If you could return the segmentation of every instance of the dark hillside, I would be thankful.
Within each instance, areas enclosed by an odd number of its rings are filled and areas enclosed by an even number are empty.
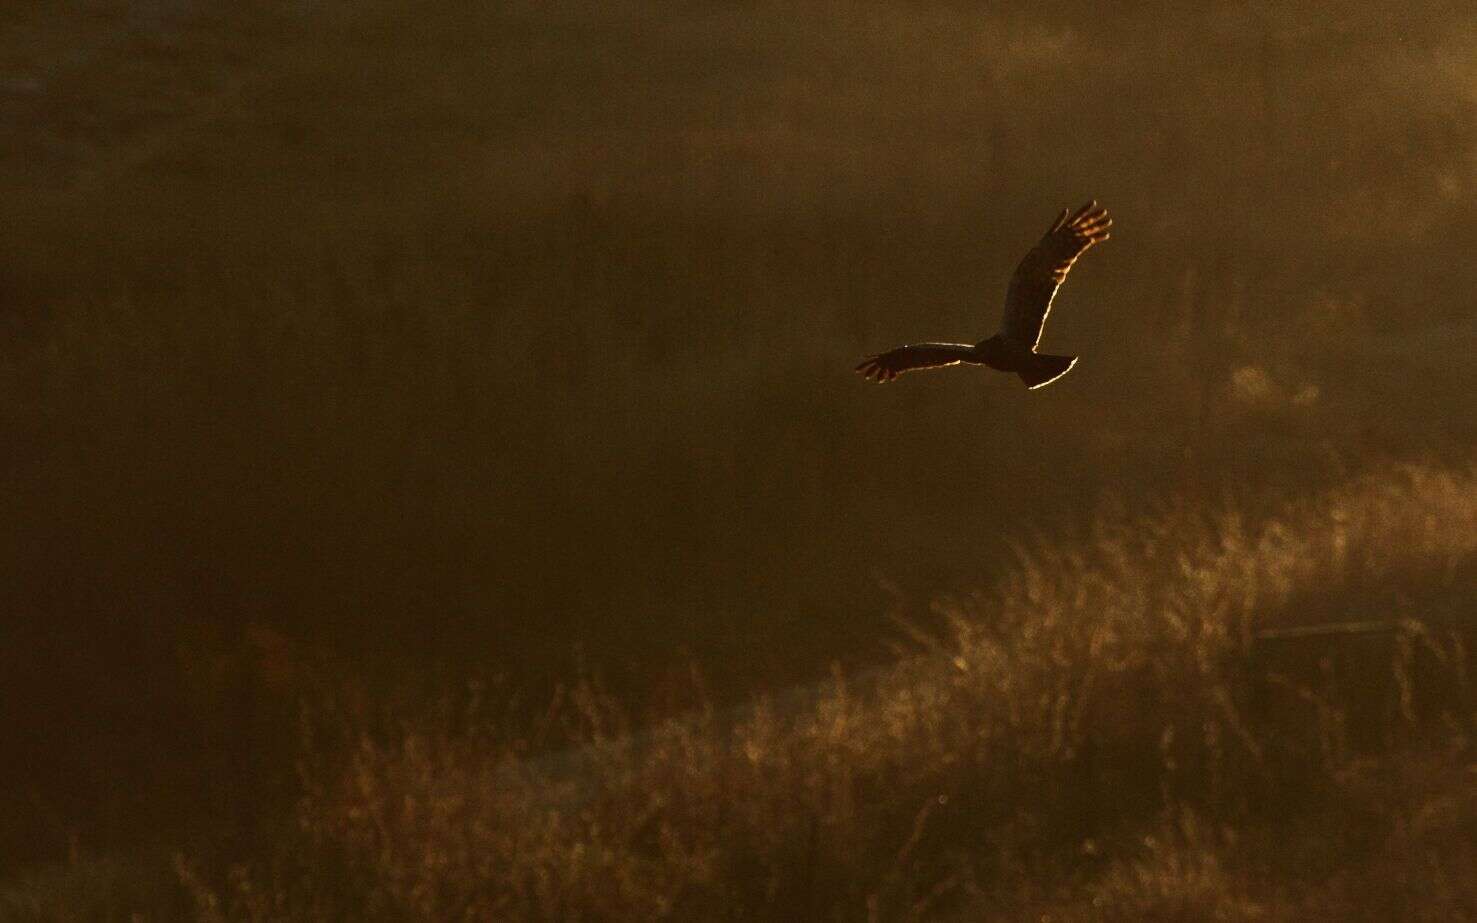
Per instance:
[[[642,720],[682,703],[693,661],[717,707],[825,675],[891,664],[901,635],[893,618],[945,631],[936,602],[998,584],[1033,535],[1070,543],[1102,517],[1174,502],[1266,514],[1395,461],[1466,470],[1475,438],[1471,235],[1477,228],[1477,21],[1464,4],[1427,0],[1389,12],[1346,1],[1314,9],[1061,2],[838,4],[461,3],[160,0],[20,0],[0,11],[0,204],[0,587],[0,698],[9,703],[0,776],[0,859],[53,860],[218,832],[243,854],[292,799],[298,696],[341,682],[364,712],[476,679],[518,690],[525,709],[585,669]],[[1092,195],[1113,209],[1114,239],[1085,257],[1060,295],[1043,347],[1084,356],[1072,375],[1037,393],[964,368],[871,388],[849,373],[860,356],[908,340],[982,337],[993,329],[1009,272],[1059,208]]]

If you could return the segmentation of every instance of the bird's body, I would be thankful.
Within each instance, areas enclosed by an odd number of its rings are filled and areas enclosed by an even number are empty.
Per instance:
[[[888,383],[907,371],[961,364],[975,364],[1019,375],[1029,389],[1044,386],[1067,372],[1077,361],[1076,357],[1040,354],[1035,351],[1055,295],[1077,258],[1094,244],[1108,239],[1112,220],[1094,200],[1072,214],[1064,210],[1045,235],[1016,268],[1007,292],[1005,311],[1000,333],[976,344],[926,343],[909,345],[867,358],[855,368],[865,377]]]

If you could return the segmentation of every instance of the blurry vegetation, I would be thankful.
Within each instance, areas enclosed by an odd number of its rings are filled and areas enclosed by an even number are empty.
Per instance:
[[[519,726],[475,687],[421,719],[362,723],[333,708],[310,719],[304,792],[293,831],[260,866],[238,868],[218,893],[183,865],[205,918],[494,919],[918,919],[963,912],[970,918],[1163,919],[1302,919],[1309,908],[1344,919],[1465,919],[1477,911],[1472,791],[1471,586],[1477,578],[1477,471],[1386,470],[1260,520],[1178,503],[1153,514],[1105,514],[1081,543],[1031,545],[995,592],[939,604],[950,628],[923,653],[849,683],[842,674],[801,700],[766,699],[732,712],[705,711],[632,734],[617,702],[582,683],[539,721]],[[1400,627],[1386,636],[1257,641],[1257,633],[1279,624],[1327,621],[1377,613]]]
[[[1262,542],[1326,541],[1320,513],[1278,514],[1286,498],[1319,491],[1327,512],[1360,496],[1452,485],[1421,542],[1457,542],[1474,440],[1477,24],[1466,4],[1424,0],[1413,7],[1117,4],[1111,17],[1078,2],[649,4],[20,0],[0,15],[0,263],[0,512],[1,698],[8,703],[0,768],[0,865],[182,843],[207,867],[255,853],[293,799],[298,699],[332,696],[346,725],[472,676],[520,693],[516,724],[583,663],[641,723],[684,702],[686,659],[697,662],[718,713],[757,690],[890,661],[898,616],[973,657],[1005,657],[1022,691],[992,690],[967,671],[901,666],[866,694],[828,694],[820,706],[869,726],[826,743],[821,712],[774,717],[772,758],[788,760],[768,794],[696,803],[703,785],[756,785],[723,728],[688,729],[691,761],[615,743],[592,816],[615,841],[601,852],[577,814],[533,815],[545,783],[533,768],[505,804],[458,776],[501,765],[519,737],[419,729],[428,746],[378,732],[341,767],[338,745],[315,744],[307,826],[246,896],[199,870],[198,889],[241,911],[278,896],[370,911],[480,901],[459,858],[413,882],[398,864],[440,855],[471,827],[413,819],[384,865],[341,780],[419,799],[436,783],[471,799],[475,822],[528,819],[553,857],[595,849],[605,866],[518,865],[479,843],[514,912],[655,910],[663,900],[764,902],[802,891],[842,914],[900,915],[944,881],[954,903],[1012,863],[1057,862],[1076,836],[992,825],[1001,842],[956,865],[923,798],[958,772],[979,793],[1010,791],[1036,826],[1069,808],[1007,788],[1034,771],[1066,773],[1089,726],[1101,753],[1141,753],[1125,807],[1165,819],[1152,849],[1118,849],[1052,912],[1103,888],[1153,903],[1163,867],[1220,901],[1272,901],[1221,833],[1256,815],[1257,772],[1241,764],[1266,727],[1230,724],[1253,685],[1238,613],[1295,621],[1354,618],[1370,600],[1446,599],[1454,621],[1472,586],[1438,580],[1447,551],[1396,547],[1412,526],[1392,501],[1359,534],[1388,565],[1295,605],[1260,567],[1332,568],[1324,551],[1260,551]],[[1085,356],[1069,378],[1031,396],[965,369],[873,389],[849,377],[858,355],[900,342],[990,333],[1010,269],[1059,208],[1091,194],[1114,210],[1115,239],[1086,259],[1063,292],[1045,344]],[[1112,681],[1161,696],[1133,714],[1086,718],[1057,743],[973,723],[1038,691],[1095,709],[1105,700],[1078,685]],[[1219,590],[1167,571],[1133,530],[1153,525],[1192,558],[1228,533],[1227,505],[1262,525],[1226,540],[1246,569]],[[1099,592],[1176,593],[1183,625],[1126,630]],[[613,821],[663,771],[691,775],[639,830]],[[345,868],[345,893],[325,894],[281,877],[330,855]],[[1039,531],[1088,557],[1012,565],[1012,545]],[[1361,785],[1357,759],[1339,753],[1308,763],[1310,787]],[[718,804],[737,805],[731,855],[693,827]],[[931,696],[926,719],[864,720],[898,695]],[[1429,460],[1423,474],[1357,478],[1390,458]],[[810,785],[861,804],[782,808]],[[991,782],[980,747],[1028,753]],[[1006,603],[930,604],[997,584]],[[1356,706],[1293,677],[1330,716]],[[809,886],[784,878],[787,849],[811,865]],[[1445,635],[1412,634],[1409,649],[1450,653]],[[1310,595],[1326,581],[1298,570],[1282,582]],[[126,876],[108,867],[89,888],[107,894]],[[1107,546],[1138,568],[1114,577]],[[1470,716],[1444,686],[1438,710]],[[917,821],[921,841],[888,873]],[[1092,653],[1099,629],[1123,650]]]

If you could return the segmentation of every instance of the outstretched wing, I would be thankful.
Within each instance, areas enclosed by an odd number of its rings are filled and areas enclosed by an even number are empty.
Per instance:
[[[905,372],[921,369],[944,367],[975,359],[975,352],[972,346],[964,344],[926,343],[903,346],[878,355],[871,356],[856,366],[855,370],[867,378],[874,378],[879,382],[890,382]]]
[[[1039,340],[1055,294],[1078,257],[1094,244],[1109,239],[1108,230],[1112,223],[1107,211],[1093,200],[1069,216],[1069,210],[1064,210],[1041,240],[1019,264],[1009,284],[1002,327],[1002,336],[1034,350]]]

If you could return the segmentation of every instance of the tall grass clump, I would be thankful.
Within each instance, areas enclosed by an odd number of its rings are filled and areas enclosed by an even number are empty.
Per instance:
[[[1050,912],[1067,919],[1209,919],[1295,911],[1299,900],[1360,909],[1401,903],[1399,889],[1424,880],[1451,913],[1475,897],[1450,875],[1461,854],[1427,846],[1396,863],[1387,850],[1463,829],[1477,811],[1459,794],[1474,712],[1466,671],[1477,547],[1477,469],[1387,468],[1261,516],[1181,502],[1104,512],[1081,538],[1023,544],[1010,574],[993,590],[937,603],[941,629],[913,628],[923,650],[891,667],[724,712],[698,708],[688,718],[639,729],[592,683],[579,684],[536,723],[496,719],[480,699],[424,717],[353,728],[338,720],[341,747],[310,736],[295,824],[272,858],[217,880],[181,862],[207,918],[526,919],[916,919],[958,910],[991,918]],[[1390,877],[1386,890],[1347,871],[1373,855]],[[1306,638],[1284,631],[1289,625],[1363,625]],[[1395,817],[1409,796],[1420,810]]]

